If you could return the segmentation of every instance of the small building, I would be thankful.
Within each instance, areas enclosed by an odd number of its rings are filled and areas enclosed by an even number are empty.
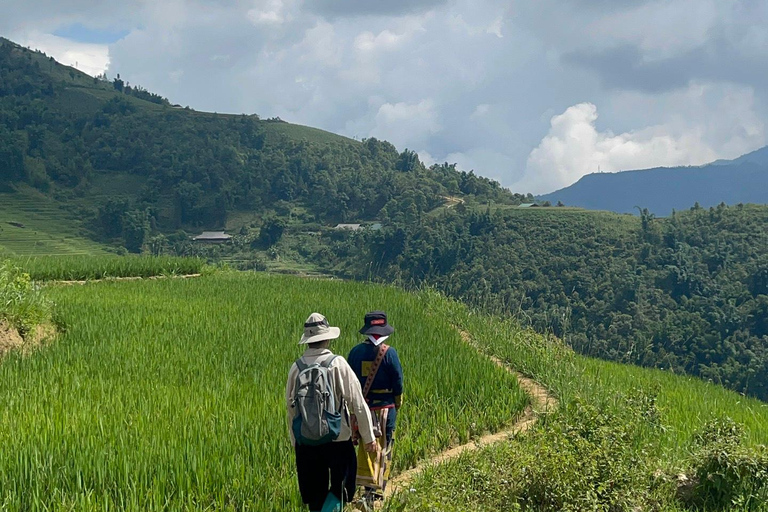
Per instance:
[[[519,205],[518,204],[518,208],[527,208],[538,207],[540,206],[536,203],[523,203]]]
[[[339,224],[333,229],[341,230],[345,230],[358,231],[362,229],[362,225],[360,224],[347,224],[341,223],[343,224]]]
[[[223,231],[205,231],[201,234],[192,239],[197,242],[214,243],[223,243],[231,240],[232,236],[227,234]]]

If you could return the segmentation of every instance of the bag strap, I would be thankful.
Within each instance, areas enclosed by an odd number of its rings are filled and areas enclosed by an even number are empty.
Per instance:
[[[377,355],[373,362],[368,374],[362,393],[366,399],[369,392],[379,368],[384,358],[389,346],[383,343],[382,343],[379,348]]]
[[[305,363],[302,357],[298,358],[295,362],[300,373],[311,366]],[[333,355],[327,358],[321,363],[318,365],[328,369],[332,363],[339,355]],[[313,363],[316,365],[319,363]]]
[[[339,355],[332,355],[332,356],[323,361],[320,365],[321,366],[326,368],[329,369],[332,363],[338,356]]]

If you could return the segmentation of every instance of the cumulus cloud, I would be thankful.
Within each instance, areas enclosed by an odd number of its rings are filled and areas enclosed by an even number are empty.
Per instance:
[[[764,124],[750,112],[750,94],[736,91],[719,104],[717,122],[694,124],[679,119],[663,124],[618,134],[597,128],[598,112],[595,104],[583,103],[569,107],[564,113],[552,117],[550,131],[529,155],[525,174],[521,180],[513,185],[512,189],[540,194],[553,191],[572,184],[584,175],[600,171],[609,172],[665,166],[696,165],[707,163],[719,158],[733,158],[753,147],[758,147],[766,142]],[[701,99],[701,87],[696,87],[687,94],[689,99]],[[727,133],[715,133],[724,126]],[[728,143],[723,143],[722,137],[728,138]],[[702,102],[689,102],[689,106]]]
[[[423,100],[414,104],[410,104],[402,102],[394,104],[386,103],[380,106],[375,117],[375,126],[371,131],[370,135],[382,139],[388,140],[402,149],[407,146],[421,149],[427,138],[441,130],[435,105],[431,100]]]
[[[406,14],[425,11],[445,3],[449,0],[323,0],[315,0],[308,3],[308,8],[319,14],[330,18],[385,15],[389,16]]]
[[[32,47],[44,52],[63,64],[71,66],[93,76],[99,75],[107,69],[109,62],[109,52],[108,45],[80,43],[51,35],[33,32],[26,35],[18,41],[21,45]]]

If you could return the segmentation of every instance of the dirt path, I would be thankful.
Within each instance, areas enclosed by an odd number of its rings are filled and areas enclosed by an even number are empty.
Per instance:
[[[400,474],[390,480],[385,493],[385,497],[389,497],[399,490],[408,488],[414,478],[428,468],[455,458],[467,451],[472,451],[499,442],[507,440],[514,436],[526,431],[536,424],[539,415],[553,412],[558,406],[558,400],[549,393],[547,389],[535,381],[511,369],[498,358],[485,354],[495,364],[513,374],[517,377],[520,386],[531,398],[531,404],[524,410],[522,415],[513,425],[502,431],[484,436],[472,442],[452,448],[435,456]],[[473,347],[477,348],[468,332],[459,330],[462,339]]]
[[[184,275],[175,275],[167,276],[163,275],[144,277],[135,276],[127,277],[109,277],[96,279],[82,280],[59,280],[45,281],[44,284],[57,285],[84,285],[89,283],[93,283],[107,281],[131,281],[147,279],[149,280],[166,279],[184,279],[200,277],[202,274],[186,274]]]

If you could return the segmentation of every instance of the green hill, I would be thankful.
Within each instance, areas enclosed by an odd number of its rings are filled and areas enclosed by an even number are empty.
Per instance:
[[[152,235],[223,227],[243,211],[261,217],[298,207],[306,211],[306,220],[331,225],[377,219],[384,211],[391,216],[413,205],[419,213],[442,205],[444,196],[460,194],[512,204],[521,200],[495,183],[447,165],[426,168],[412,150],[399,151],[389,143],[372,139],[359,142],[313,128],[289,124],[277,119],[262,120],[256,115],[223,115],[199,112],[170,104],[168,100],[117,78],[110,82],[89,76],[0,38],[0,190],[10,194],[24,183],[71,209],[77,209],[77,216],[93,238],[138,252]],[[413,198],[410,204],[402,202],[405,196]]]

